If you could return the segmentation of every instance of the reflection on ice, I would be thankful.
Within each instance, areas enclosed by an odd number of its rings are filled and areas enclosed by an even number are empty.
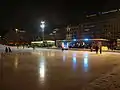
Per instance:
[[[66,60],[66,52],[63,52],[63,56],[62,54],[63,58],[63,62],[67,61]]]
[[[51,52],[51,55],[52,57],[56,55],[55,54],[54,52]]]
[[[85,55],[83,56],[88,58],[88,53],[86,51],[84,54]]]
[[[18,67],[18,59],[19,61],[18,56],[15,56],[15,58],[14,65],[17,70]]]
[[[50,55],[49,51],[47,54],[48,58]]]
[[[39,73],[40,77],[40,82],[43,84],[45,80],[45,58],[41,56],[40,61],[40,63]]]
[[[45,73],[45,69],[44,62],[41,62],[40,65],[40,78],[44,79]]]
[[[40,52],[40,55],[43,56],[43,52]]]
[[[67,61],[66,60],[66,56],[64,54],[63,56],[63,62]]]
[[[84,71],[87,72],[88,70],[88,53],[84,53]]]
[[[73,63],[73,68],[75,72],[77,64],[76,54],[77,53],[73,53],[72,61]]]

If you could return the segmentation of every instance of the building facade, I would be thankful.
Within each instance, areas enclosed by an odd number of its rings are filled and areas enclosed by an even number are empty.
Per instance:
[[[89,18],[87,14],[87,16],[84,22],[85,23],[81,23],[81,30],[82,30],[81,32],[82,38],[100,38],[109,39],[113,39],[115,40],[120,38],[120,10],[109,10],[111,11],[103,12],[102,13],[97,15],[98,14],[94,15],[89,15]]]
[[[73,26],[69,25],[68,27],[67,25],[66,32],[66,40],[71,40],[80,39],[81,31],[81,29],[80,25]]]
[[[114,9],[116,10],[111,10],[102,12],[98,12],[98,13],[91,15],[86,15],[85,19],[78,25],[69,25],[66,27],[60,28],[59,31],[57,31],[54,37],[57,39],[55,40],[64,40],[64,39],[68,40],[83,39],[106,39],[113,40],[120,39],[120,9]]]

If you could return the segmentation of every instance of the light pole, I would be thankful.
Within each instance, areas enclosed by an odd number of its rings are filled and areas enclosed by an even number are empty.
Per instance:
[[[19,46],[18,44],[19,40],[18,39],[18,31],[20,31],[16,28],[15,30],[17,38],[16,41],[18,42],[15,42],[15,45],[17,45],[17,50]]]
[[[45,21],[41,21],[41,25],[40,26],[42,29],[42,36],[44,42],[44,31],[45,25]]]

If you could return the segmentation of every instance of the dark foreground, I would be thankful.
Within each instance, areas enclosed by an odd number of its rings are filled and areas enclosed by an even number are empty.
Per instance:
[[[75,51],[65,51],[63,52],[59,50],[44,50],[40,49],[42,50],[31,52],[25,53],[25,52],[9,54],[7,55],[1,55],[0,60],[0,90],[120,90],[120,55],[119,53],[105,52],[101,55],[99,54],[97,55],[93,52],[89,52],[83,51],[85,52]]]

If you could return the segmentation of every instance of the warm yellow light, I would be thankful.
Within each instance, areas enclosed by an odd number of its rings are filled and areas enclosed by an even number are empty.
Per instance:
[[[35,44],[43,43],[43,41],[35,41],[30,43],[34,44],[37,43]]]
[[[54,43],[56,41],[48,41],[46,42]]]
[[[106,46],[102,46],[102,50],[107,51],[108,49],[108,47]]]

